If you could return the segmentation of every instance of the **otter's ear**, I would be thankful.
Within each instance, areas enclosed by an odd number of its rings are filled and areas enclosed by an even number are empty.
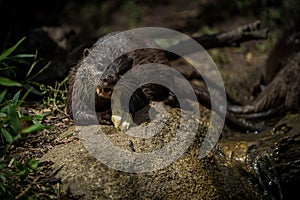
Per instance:
[[[133,59],[128,57],[127,55],[122,55],[119,59],[118,57],[117,66],[117,71],[119,75],[123,75],[124,74],[129,70],[132,68],[133,63]]]
[[[89,49],[87,48],[85,49],[84,49],[83,53],[83,57],[86,58],[89,54]]]

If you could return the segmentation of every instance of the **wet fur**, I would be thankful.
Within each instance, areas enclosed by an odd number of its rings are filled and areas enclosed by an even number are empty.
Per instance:
[[[300,76],[298,72],[300,71],[300,61],[299,44],[293,43],[298,36],[296,32],[294,34],[282,37],[276,45],[270,54],[263,72],[262,79],[262,84],[265,84],[265,88],[257,97],[253,102],[243,106],[229,105],[226,121],[230,124],[244,130],[262,130],[268,126],[262,122],[257,123],[260,119],[269,117],[279,112],[294,111],[299,112],[300,102]],[[81,90],[84,84],[89,84],[93,85],[100,78],[94,77],[90,78],[90,83],[79,82],[79,85],[74,85],[76,76],[79,70],[83,75],[104,73],[107,69],[100,65],[92,69],[97,71],[90,71],[87,63],[101,63],[101,49],[96,48],[109,37],[116,33],[112,33],[99,39],[91,49],[85,52],[94,52],[94,55],[88,55],[75,66],[71,70],[69,74],[69,91],[67,101],[67,112],[72,116],[74,115],[83,120],[83,124],[92,121],[92,108],[87,105],[80,105],[80,101],[75,107],[81,107],[81,110],[86,110],[86,113],[72,113],[72,97],[74,88]],[[134,92],[130,102],[129,112],[133,114],[139,109],[147,105],[150,100],[170,100],[169,105],[176,106],[176,99],[168,89],[162,86],[154,84],[148,84],[142,86]],[[132,68],[142,64],[151,63],[159,63],[169,66],[169,62],[164,52],[157,49],[149,48],[151,49],[142,49],[127,53],[125,58],[132,60]],[[95,106],[99,124],[111,124],[111,103],[110,99],[102,98],[95,94]],[[210,107],[210,101],[208,92],[203,88],[195,87],[194,88],[199,102],[204,104],[205,106]],[[122,66],[122,62],[123,56],[114,61],[116,67]],[[130,81],[121,85],[129,91],[131,90]],[[279,51],[284,51],[284,54],[279,58]],[[163,80],[166,74],[159,74]],[[131,40],[124,38],[125,43]],[[108,70],[108,75],[113,72]],[[147,76],[147,74],[141,74],[141,76]],[[74,97],[79,99],[82,97]],[[115,52],[111,52],[113,55]]]

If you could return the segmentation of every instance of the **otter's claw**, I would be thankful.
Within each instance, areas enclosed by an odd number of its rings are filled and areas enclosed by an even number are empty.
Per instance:
[[[115,115],[113,114],[111,118],[112,121],[116,129],[117,128],[119,130],[124,131],[129,129],[132,124],[132,119],[130,114],[126,112],[122,113],[124,114],[119,115]]]

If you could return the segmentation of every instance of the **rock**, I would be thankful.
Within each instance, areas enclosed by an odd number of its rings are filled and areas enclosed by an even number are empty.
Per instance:
[[[55,169],[63,166],[57,175],[63,182],[61,192],[65,194],[69,187],[72,194],[77,195],[84,195],[82,199],[174,199],[178,198],[183,199],[228,199],[240,197],[244,199],[259,199],[263,198],[263,192],[258,188],[253,186],[252,178],[244,175],[243,171],[231,165],[226,165],[227,162],[225,158],[212,154],[199,160],[199,148],[207,130],[210,114],[207,109],[201,107],[201,116],[198,131],[193,142],[185,153],[172,163],[164,168],[150,172],[138,173],[131,173],[115,170],[105,165],[91,155],[91,152],[87,151],[81,140],[74,140],[73,142],[55,146],[41,160],[53,160]],[[168,111],[169,118],[163,120],[165,125],[159,132],[159,126],[154,126],[149,132],[153,131],[158,133],[148,139],[138,139],[116,130],[111,126],[101,126],[102,129],[113,143],[126,150],[132,152],[132,145],[137,153],[146,152],[151,152],[162,147],[171,141],[176,133],[180,117],[180,110],[169,107],[157,102],[153,104],[160,104],[159,111],[155,116],[159,115],[162,108]],[[150,123],[146,122],[138,122],[140,126],[132,128],[133,133],[139,134],[140,129]],[[189,121],[193,120],[192,113],[189,118],[182,126],[188,127]],[[144,119],[143,110],[138,115],[138,119]],[[157,123],[157,116],[152,120]],[[84,135],[78,134],[77,137],[84,137]],[[97,127],[85,127],[93,129]],[[132,141],[130,146],[128,141]]]

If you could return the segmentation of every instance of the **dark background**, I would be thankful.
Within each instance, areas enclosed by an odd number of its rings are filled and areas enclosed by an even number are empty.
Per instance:
[[[43,58],[44,64],[51,60],[51,65],[44,75],[38,76],[37,81],[45,83],[51,84],[55,81],[60,81],[66,76],[70,67],[74,65],[81,56],[83,49],[91,46],[98,37],[110,32],[124,30],[131,28],[145,26],[155,26],[171,28],[189,34],[203,34],[208,32],[229,30],[235,26],[260,19],[264,25],[270,28],[272,34],[277,34],[285,30],[298,27],[300,16],[299,3],[295,0],[256,0],[252,1],[248,0],[241,1],[237,0],[216,0],[212,1],[200,0],[185,1],[179,0],[165,0],[161,1],[155,0],[145,0],[141,1],[133,0],[116,0],[112,1],[108,0],[103,1],[91,0],[87,1],[71,0],[50,0],[42,1],[34,0],[28,1],[6,0],[0,0],[0,18],[1,22],[0,43],[0,47],[2,51],[15,43],[23,37],[28,37],[19,50],[20,51],[30,53],[38,51],[38,56]]]

